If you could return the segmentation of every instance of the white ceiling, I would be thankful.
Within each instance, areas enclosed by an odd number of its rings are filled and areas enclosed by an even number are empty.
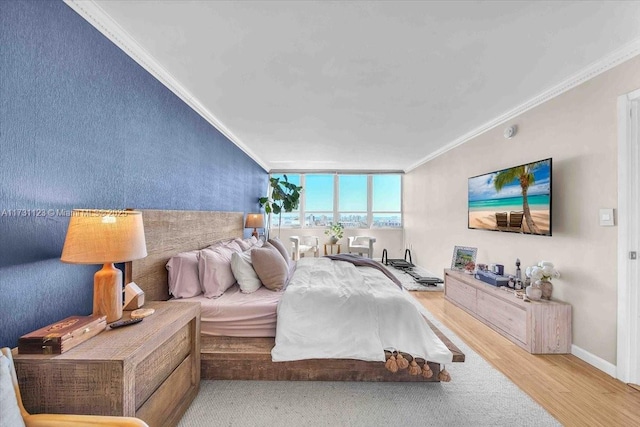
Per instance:
[[[417,165],[606,68],[640,52],[640,1],[546,1],[316,2],[277,2],[161,1],[67,0],[71,7],[91,11],[95,26],[132,52],[141,64],[173,85],[169,86],[268,170],[409,170]]]

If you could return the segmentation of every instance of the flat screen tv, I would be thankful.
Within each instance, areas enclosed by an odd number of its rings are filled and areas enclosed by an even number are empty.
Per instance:
[[[552,159],[549,158],[469,178],[468,183],[468,228],[551,236],[552,232]]]

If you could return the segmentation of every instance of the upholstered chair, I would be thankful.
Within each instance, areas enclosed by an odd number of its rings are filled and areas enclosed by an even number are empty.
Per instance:
[[[51,414],[28,414],[23,405],[10,348],[2,348],[0,356],[0,427],[52,427],[95,426],[134,427],[149,427],[146,423],[138,418],[126,417],[85,415]]]
[[[348,242],[347,253],[356,253],[369,258],[373,258],[373,246],[376,241],[376,239],[372,237],[364,236],[358,236],[354,237],[348,237]]]
[[[291,236],[290,240],[292,243],[292,259],[297,260],[308,252],[312,252],[315,257],[319,257],[319,239],[314,236]]]

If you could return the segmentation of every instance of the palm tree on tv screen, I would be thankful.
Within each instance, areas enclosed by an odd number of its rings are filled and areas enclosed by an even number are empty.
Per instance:
[[[497,192],[500,192],[503,187],[518,178],[521,187],[523,203],[523,209],[525,220],[530,232],[540,234],[540,232],[531,215],[530,209],[527,196],[528,188],[535,183],[535,177],[533,171],[538,167],[544,164],[546,162],[536,162],[512,168],[498,172],[494,181],[494,186]]]

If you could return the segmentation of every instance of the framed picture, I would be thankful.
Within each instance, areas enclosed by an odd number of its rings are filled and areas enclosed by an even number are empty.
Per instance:
[[[455,246],[454,248],[451,266],[451,269],[460,270],[465,270],[467,265],[471,265],[471,262],[475,268],[477,248],[459,246]]]

